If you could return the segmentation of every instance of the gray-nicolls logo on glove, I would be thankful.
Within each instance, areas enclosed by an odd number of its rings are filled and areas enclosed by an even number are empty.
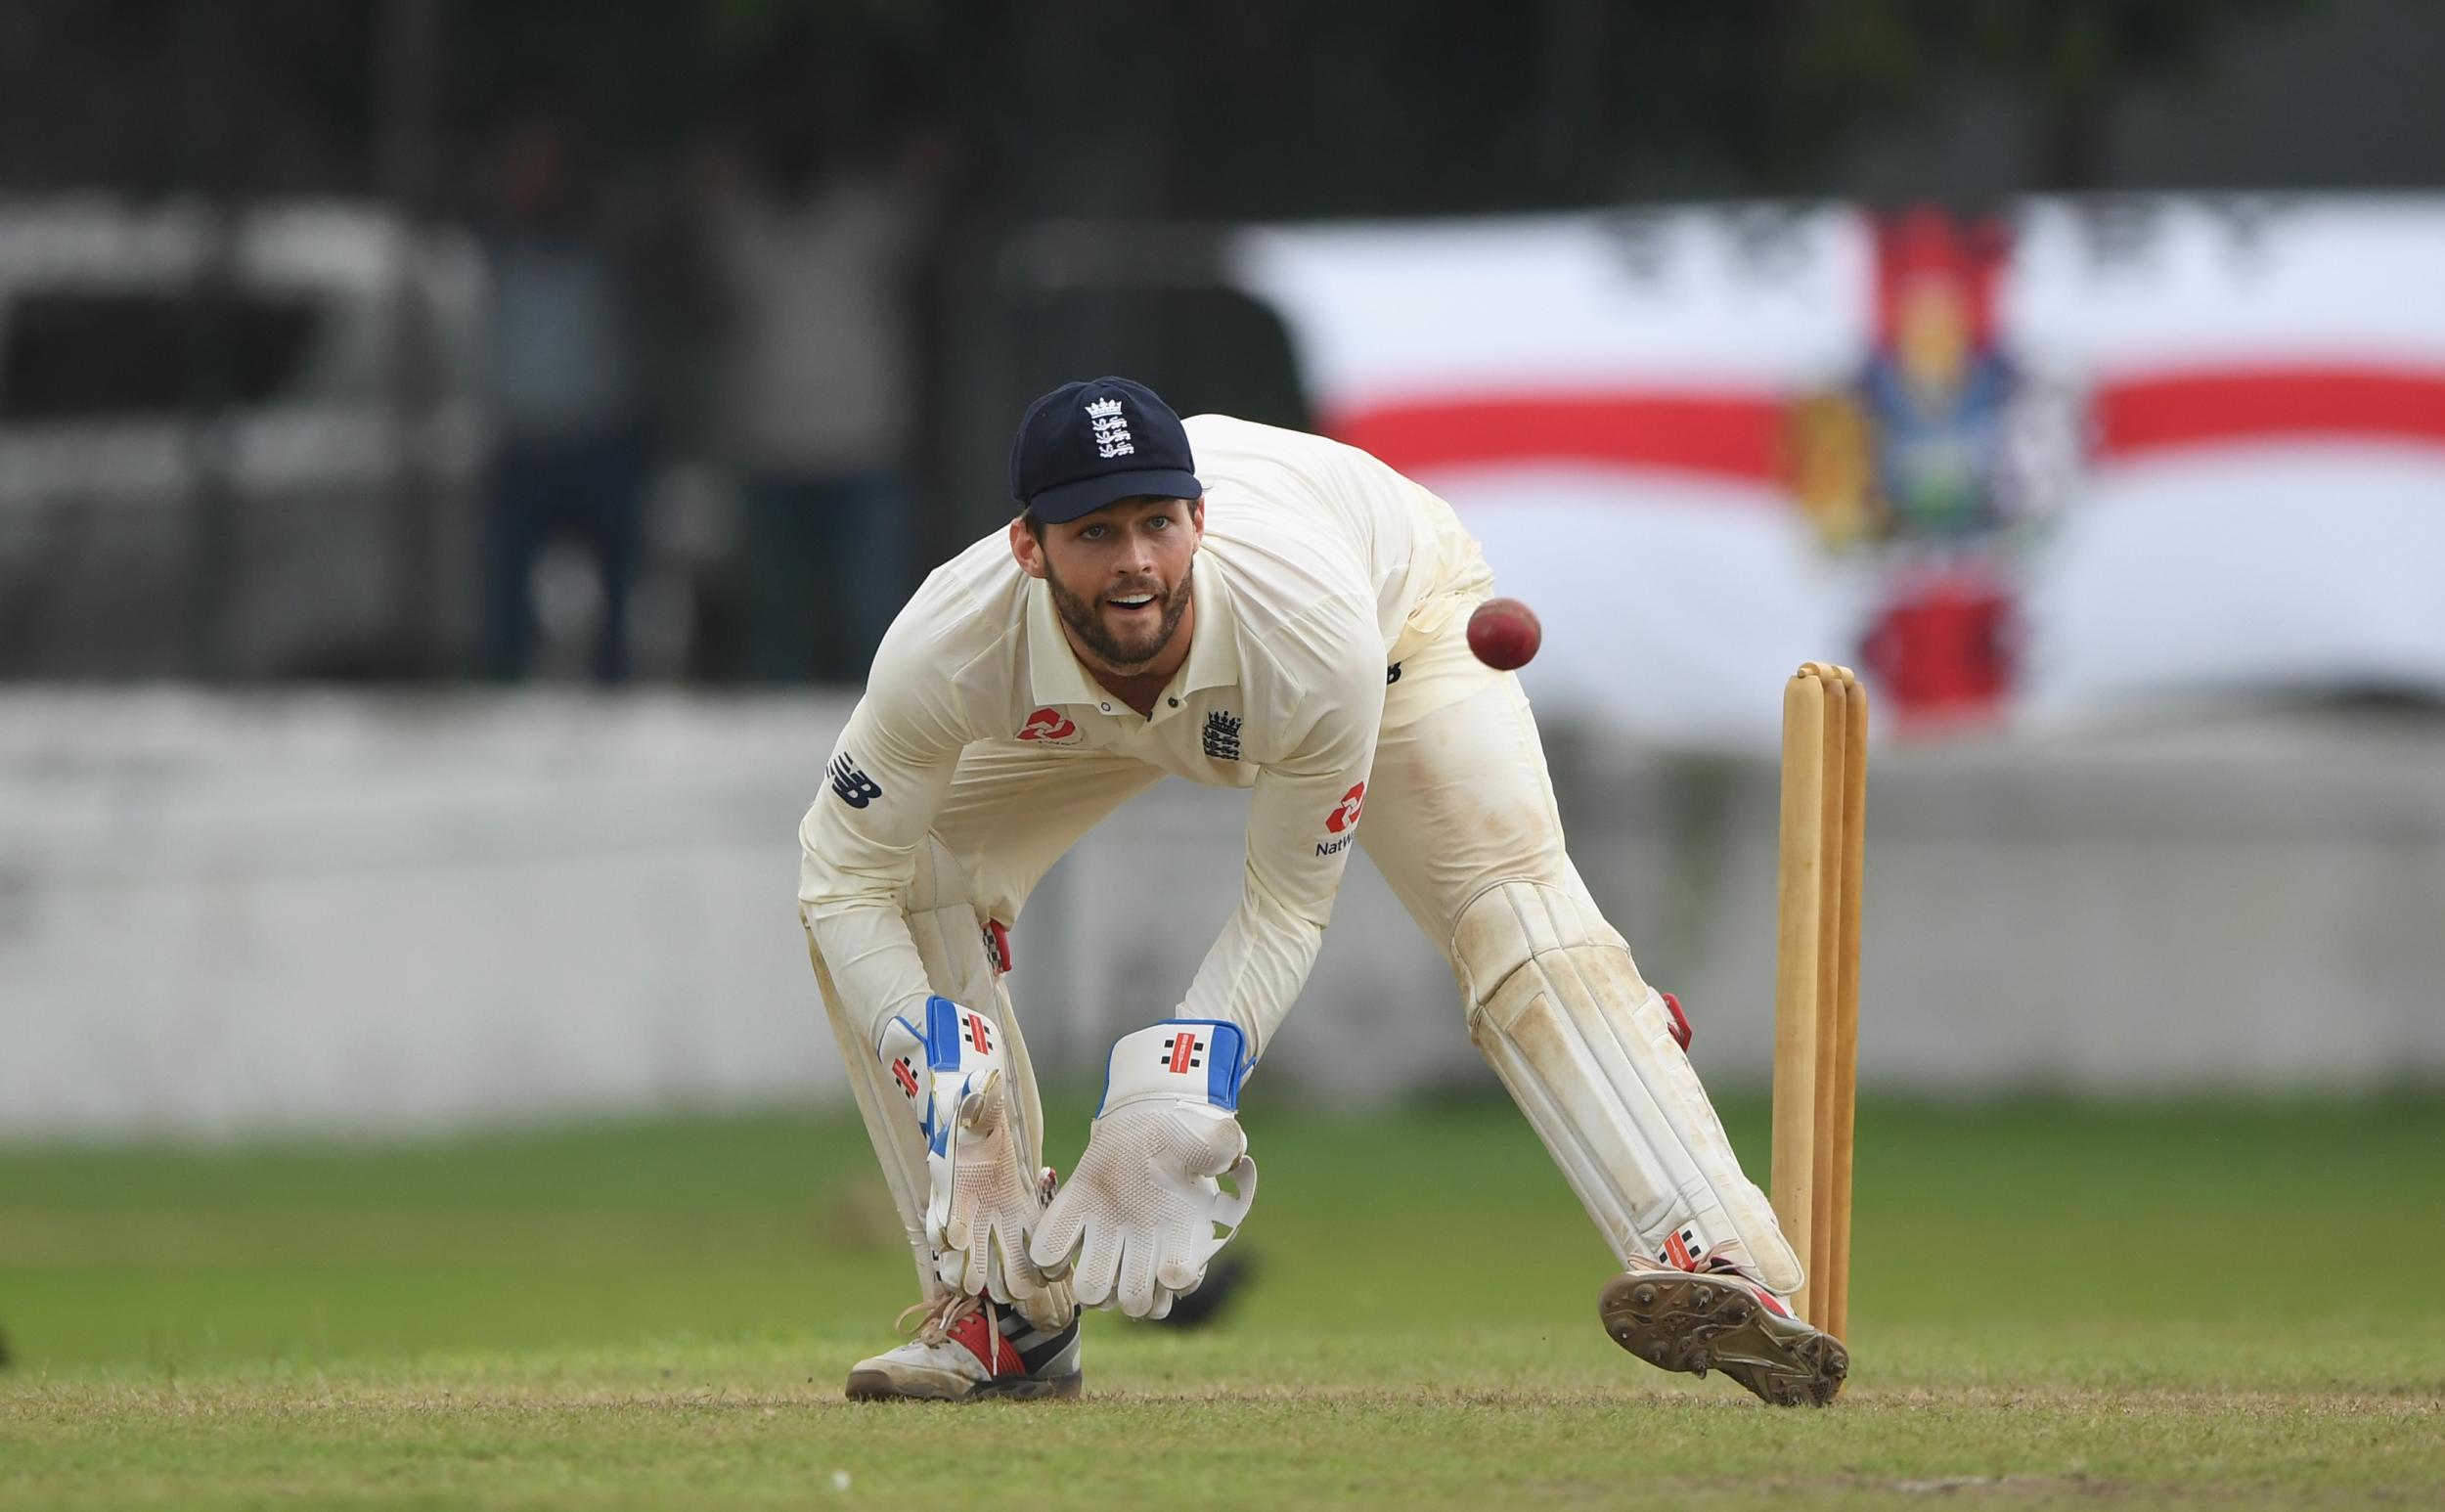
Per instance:
[[[923,1034],[902,1017],[892,1019],[878,1047],[897,1084],[918,1113],[918,1128],[926,1142],[929,1191],[924,1216],[926,1236],[935,1251],[935,1277],[956,1295],[985,1294],[1016,1308],[1041,1326],[1061,1326],[1072,1309],[1066,1289],[1045,1276],[1027,1252],[1026,1232],[1043,1211],[1042,1173],[1023,1164],[1010,1110],[1010,1076],[1000,1026],[982,1012],[938,997],[927,1000]],[[910,1074],[910,1060],[921,1051],[926,1072],[921,1079]],[[910,1085],[920,1081],[922,1095]]]
[[[1257,1172],[1235,1115],[1239,1089],[1251,1066],[1239,1026],[1217,1021],[1174,1021],[1135,1032],[1117,1041],[1109,1057],[1107,1089],[1086,1150],[1033,1231],[1029,1253],[1047,1277],[1068,1273],[1081,1306],[1117,1307],[1133,1317],[1163,1317],[1178,1297],[1197,1289],[1214,1255],[1236,1233],[1254,1201]]]

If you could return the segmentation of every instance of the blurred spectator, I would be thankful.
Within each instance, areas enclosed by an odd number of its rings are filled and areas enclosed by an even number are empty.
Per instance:
[[[556,541],[572,540],[592,556],[600,591],[593,674],[608,685],[629,673],[628,601],[641,552],[644,499],[650,456],[636,293],[610,246],[589,188],[577,173],[568,124],[553,111],[536,111],[513,122],[499,144],[498,210],[483,239],[492,286],[486,347],[494,450],[485,533],[485,673],[499,680],[515,680],[528,672],[536,630],[534,582],[538,558]]]
[[[728,328],[719,369],[730,455],[739,482],[738,581],[741,676],[755,682],[859,681],[904,595],[908,507],[907,452],[917,419],[916,355],[905,274],[921,245],[933,194],[932,152],[914,148],[887,169],[862,169],[828,159],[806,127],[792,124],[762,131],[745,150],[716,149],[705,163],[708,232]]]

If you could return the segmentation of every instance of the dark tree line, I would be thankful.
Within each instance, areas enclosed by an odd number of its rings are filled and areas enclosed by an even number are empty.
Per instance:
[[[433,111],[444,188],[505,113],[545,99],[576,115],[607,161],[647,173],[709,125],[799,134],[832,152],[875,152],[911,129],[942,133],[968,166],[965,191],[988,212],[1218,217],[1430,212],[1584,203],[1663,194],[1814,193],[1861,133],[1920,117],[1953,90],[1999,90],[2028,115],[2036,148],[2019,188],[2078,188],[2096,182],[2107,111],[2133,89],[2204,73],[2225,38],[2321,0],[1356,0],[1326,6],[1280,0],[429,0],[437,6]],[[198,121],[218,116],[241,187],[249,193],[372,193],[378,185],[384,7],[420,0],[0,0],[0,188],[19,192],[96,183],[153,195],[194,180]]]

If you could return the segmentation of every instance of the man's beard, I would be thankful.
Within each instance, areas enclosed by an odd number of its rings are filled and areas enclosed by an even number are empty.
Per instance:
[[[1054,606],[1065,625],[1099,658],[1116,669],[1140,666],[1158,656],[1168,645],[1191,601],[1193,575],[1185,572],[1171,595],[1162,599],[1161,619],[1155,628],[1127,643],[1105,630],[1097,612],[1097,605],[1071,592],[1055,575],[1047,559],[1045,576]],[[1119,592],[1160,592],[1156,585],[1142,583]]]

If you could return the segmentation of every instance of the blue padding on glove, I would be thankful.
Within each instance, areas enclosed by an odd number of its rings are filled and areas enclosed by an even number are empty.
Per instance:
[[[1108,1057],[1106,1082],[1097,1116],[1116,1103],[1151,1096],[1199,1098],[1227,1111],[1236,1111],[1239,1090],[1253,1067],[1241,1028],[1225,1021],[1165,1020],[1121,1038]]]
[[[935,1071],[953,1071],[959,1066],[962,1030],[960,1006],[949,1000],[935,995],[928,998],[926,1005],[926,1040],[929,1067]]]

